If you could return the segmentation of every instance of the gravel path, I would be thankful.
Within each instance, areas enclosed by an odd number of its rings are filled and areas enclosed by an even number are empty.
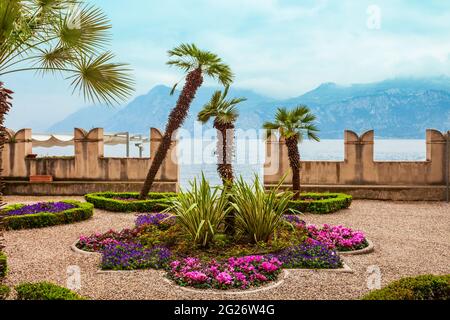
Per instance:
[[[326,223],[334,225],[340,224],[364,231],[369,239],[375,243],[376,251],[367,255],[347,257],[343,259],[356,272],[349,274],[294,270],[290,272],[283,284],[270,290],[254,293],[237,295],[194,293],[185,291],[161,279],[165,272],[152,270],[127,273],[119,273],[97,274],[99,258],[95,256],[84,256],[71,251],[70,246],[80,235],[106,231],[112,228],[118,230],[133,225],[134,214],[119,214],[96,210],[94,218],[85,222],[36,230],[12,231],[5,232],[6,246],[10,271],[5,283],[12,286],[25,281],[40,281],[47,280],[66,286],[67,267],[75,265],[81,267],[82,287],[80,293],[95,299],[269,299],[356,299],[367,292],[367,267],[376,265],[381,269],[383,285],[405,276],[424,274],[450,274],[450,206],[444,203],[415,203],[364,201],[355,201],[351,209],[327,216],[305,215],[305,220],[309,223],[321,224]],[[44,198],[6,197],[5,202],[12,203],[29,201],[58,200],[58,197]]]

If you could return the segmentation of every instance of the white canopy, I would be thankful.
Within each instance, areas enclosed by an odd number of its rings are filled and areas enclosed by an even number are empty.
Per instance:
[[[32,139],[33,147],[41,147],[46,148],[57,147],[61,147],[72,146],[74,143],[74,135],[43,134],[33,134]],[[132,136],[127,133],[119,133],[115,134],[104,134],[104,145],[127,145],[127,138],[129,142],[134,142],[145,143],[149,141],[150,138],[139,135],[134,135]]]

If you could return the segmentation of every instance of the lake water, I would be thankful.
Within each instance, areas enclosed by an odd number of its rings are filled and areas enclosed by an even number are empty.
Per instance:
[[[216,171],[216,158],[214,153],[216,145],[215,140],[182,140],[179,144],[180,174],[180,185],[185,188],[194,177],[200,177],[202,172],[214,184],[221,183]],[[375,160],[380,161],[426,161],[426,140],[376,140],[374,148]],[[265,151],[265,144],[259,140],[238,140],[236,144],[235,165],[234,165],[236,176],[241,175],[247,180],[252,179],[255,173],[262,177]],[[344,140],[324,140],[318,143],[306,141],[300,146],[302,160],[315,160],[338,161],[344,160]],[[35,148],[32,151],[40,156],[69,156],[74,154],[73,147]],[[126,157],[125,144],[117,146],[105,146],[105,157]],[[130,145],[130,157],[139,157],[139,150],[136,146]],[[143,152],[143,156],[149,157],[149,149],[147,145]]]

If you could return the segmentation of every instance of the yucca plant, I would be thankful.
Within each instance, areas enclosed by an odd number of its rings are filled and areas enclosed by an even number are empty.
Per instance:
[[[234,184],[231,193],[231,200],[235,213],[235,217],[236,227],[238,234],[251,237],[256,243],[263,242],[267,242],[276,232],[278,228],[284,224],[283,215],[289,212],[289,203],[293,196],[292,192],[279,192],[282,182],[275,188],[266,192],[266,190],[256,175],[252,185],[245,182],[241,176]]]
[[[191,236],[194,241],[194,245],[200,245],[206,248],[210,242],[214,237],[223,223],[231,208],[228,204],[228,197],[222,187],[212,187],[206,179],[203,173],[200,183],[195,179],[190,184],[192,189],[186,192],[182,191],[179,193],[178,197],[173,200],[172,205],[165,211],[170,212],[176,216],[178,224],[183,228],[185,232]]]
[[[175,107],[171,112],[168,120],[162,140],[153,158],[153,161],[149,170],[140,194],[140,199],[145,199],[151,189],[157,174],[169,150],[172,143],[173,134],[182,126],[188,114],[190,106],[193,101],[198,90],[203,83],[203,76],[205,75],[217,80],[221,84],[225,86],[231,84],[233,79],[233,75],[229,66],[223,63],[220,57],[210,51],[201,50],[194,44],[181,44],[181,45],[169,51],[168,54],[171,59],[166,64],[177,67],[183,70],[187,74],[185,84],[181,92]],[[175,91],[177,84],[173,88],[172,95]]]

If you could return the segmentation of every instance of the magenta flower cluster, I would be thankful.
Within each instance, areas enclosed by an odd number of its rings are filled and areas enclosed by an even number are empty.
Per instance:
[[[219,261],[213,260],[207,263],[201,261],[197,258],[188,258],[174,261],[170,264],[169,277],[182,286],[190,286],[198,288],[212,288],[225,290],[233,288],[246,289],[250,287],[260,286],[270,281],[274,281],[281,271],[282,263],[276,258],[270,258],[262,256],[248,256],[244,257],[233,257],[223,261]]]
[[[121,243],[128,243],[135,242],[137,236],[139,232],[139,229],[125,229],[119,232],[112,230],[110,230],[104,233],[97,233],[90,236],[86,236],[82,235],[79,240],[76,246],[80,249],[85,251],[94,252],[99,252],[111,245],[117,245]]]
[[[339,251],[350,251],[362,249],[368,246],[366,238],[363,232],[359,231],[355,231],[349,228],[341,226],[331,226],[326,224],[321,228],[316,227],[318,226],[313,225],[309,225],[307,228],[309,235],[312,239],[316,240],[325,245],[330,249],[335,249]]]

